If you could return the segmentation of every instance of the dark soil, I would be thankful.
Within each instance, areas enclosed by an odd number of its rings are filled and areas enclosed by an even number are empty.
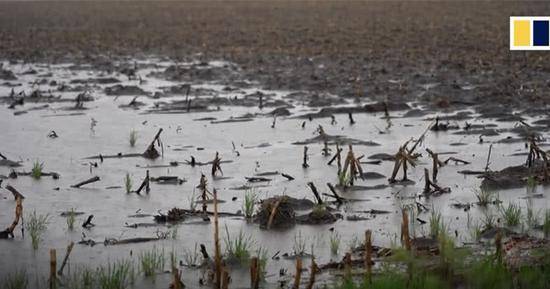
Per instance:
[[[177,61],[198,57],[203,60],[222,59],[236,63],[247,78],[259,81],[267,88],[279,89],[306,90],[319,94],[327,92],[346,98],[364,98],[398,103],[417,98],[434,109],[445,110],[449,107],[463,107],[478,106],[485,116],[496,116],[504,121],[515,121],[520,119],[514,115],[502,116],[504,103],[518,109],[547,104],[549,99],[545,91],[550,72],[549,54],[541,52],[510,52],[508,42],[509,30],[508,19],[510,15],[543,15],[550,11],[550,3],[502,2],[324,2],[287,1],[249,2],[186,1],[182,2],[80,2],[69,3],[47,2],[0,2],[0,57],[11,60],[40,61],[54,62],[67,60],[88,63],[101,70],[127,72],[132,65],[121,66],[112,61],[123,56],[137,56],[154,53]],[[166,70],[168,74],[179,79],[212,79],[225,70],[201,69],[199,64],[188,71]],[[2,79],[12,79],[10,72],[1,71]],[[379,111],[380,107],[374,106],[368,110]],[[491,107],[497,108],[497,114],[491,113]],[[223,77],[231,79],[231,74]]]

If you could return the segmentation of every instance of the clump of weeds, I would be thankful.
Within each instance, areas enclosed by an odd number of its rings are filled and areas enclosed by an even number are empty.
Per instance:
[[[29,233],[31,237],[32,246],[34,250],[37,250],[39,245],[42,240],[42,234],[47,230],[47,226],[49,215],[41,215],[36,213],[35,210],[26,217],[25,228]]]

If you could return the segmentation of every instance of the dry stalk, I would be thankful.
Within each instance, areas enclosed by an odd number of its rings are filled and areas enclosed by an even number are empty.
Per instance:
[[[316,280],[316,276],[318,269],[317,265],[314,258],[312,258],[311,263],[310,272],[310,276],[309,281],[307,287],[307,289],[313,289],[314,284]]]
[[[411,245],[409,231],[409,219],[408,214],[405,208],[403,208],[402,211],[402,216],[401,235],[401,240],[407,251],[411,251]]]
[[[70,254],[71,253],[74,246],[74,242],[72,242],[67,246],[67,250],[66,253],[59,270],[58,271],[58,275],[62,275],[64,268],[66,265],[68,261]]]
[[[213,189],[214,209],[214,233],[215,255],[215,282],[214,284],[216,289],[219,289],[221,285],[221,276],[222,272],[221,263],[221,253],[219,239],[218,215],[218,206],[217,193],[216,189]]]
[[[372,236],[371,230],[367,230],[365,233],[365,259],[366,277],[369,282],[371,282],[372,272],[372,245],[371,234]]]
[[[49,288],[51,289],[55,289],[57,286],[57,276],[56,269],[57,265],[56,254],[56,250],[54,249],[50,249],[50,269],[49,284]]]
[[[267,225],[267,229],[269,230],[271,226],[275,216],[278,208],[282,201],[283,201],[284,197],[280,197],[273,206],[271,210],[271,212],[268,221]]]
[[[15,216],[14,220],[10,226],[3,231],[0,232],[0,239],[13,238],[14,238],[14,236],[13,232],[18,224],[20,220],[23,221],[23,208],[22,204],[24,198],[26,198],[13,187],[9,185],[5,188],[10,191],[14,197],[16,202],[15,212]],[[23,237],[24,235],[24,228],[25,227],[21,226],[21,230]]]
[[[308,186],[309,186],[316,199],[318,204],[321,205],[323,204],[323,201],[320,196],[316,187],[313,183],[314,182],[308,182]]]
[[[222,281],[222,289],[228,289],[230,281],[230,278],[229,273],[225,267],[223,268]]]
[[[432,163],[432,178],[433,182],[437,182],[438,168],[443,166],[445,164],[438,159],[438,154],[434,152],[427,148],[426,149],[426,150],[431,157],[433,162]]]
[[[359,161],[355,156],[353,150],[351,143],[349,146],[349,150],[345,161],[343,170],[342,174],[346,175],[349,168],[350,172],[350,185],[354,185],[354,180],[357,179],[357,175],[359,175],[362,179],[363,171]]]
[[[352,264],[351,253],[347,252],[349,253],[346,253],[344,258],[345,274],[345,280],[351,280],[351,276],[352,276],[351,272]]]
[[[221,163],[221,159],[218,152],[216,152],[215,158],[212,162],[212,166],[211,173],[213,177],[215,177],[217,172],[219,171],[221,174],[222,176],[223,174],[223,172],[220,165]]]
[[[155,146],[155,143],[160,147],[162,152],[163,151],[162,147],[162,143],[160,138],[160,134],[161,134],[163,130],[161,127],[146,150],[143,154],[143,157],[151,159],[155,159],[159,157],[161,155],[158,151]]]
[[[303,160],[302,167],[304,168],[308,168],[309,166],[308,162],[307,164],[308,158],[308,147],[306,146],[304,146],[303,155]]]
[[[258,289],[259,287],[259,276],[258,259],[257,257],[253,257],[251,258],[250,271],[251,285],[251,289]]]
[[[302,260],[299,256],[296,260],[296,270],[293,287],[291,288],[295,289],[299,289],[301,279],[302,265]]]

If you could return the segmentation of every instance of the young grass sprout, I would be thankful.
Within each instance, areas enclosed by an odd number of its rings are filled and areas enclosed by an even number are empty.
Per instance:
[[[495,217],[491,214],[487,212],[484,214],[483,221],[483,229],[485,230],[494,228],[496,225],[496,221]]]
[[[256,254],[258,258],[258,262],[259,268],[258,268],[260,275],[260,279],[265,279],[265,278],[267,271],[266,269],[268,260],[268,253],[267,249],[263,248],[264,247],[260,247],[256,250]]]
[[[93,289],[96,276],[96,272],[90,268],[85,266],[80,266],[71,271],[68,276],[63,278],[63,288],[80,289]]]
[[[253,217],[255,204],[257,200],[257,196],[255,192],[250,190],[245,193],[245,195],[243,203],[243,211],[246,219],[250,219]]]
[[[29,283],[27,275],[25,271],[23,270],[19,270],[15,272],[6,276],[3,280],[1,284],[1,288],[8,289],[24,289],[28,288],[28,283]]]
[[[34,211],[26,217],[25,227],[31,237],[32,245],[33,249],[37,251],[40,241],[41,243],[43,233],[47,230],[48,215],[39,215]]]
[[[178,236],[178,228],[175,224],[171,229],[170,231],[170,235],[171,239],[176,240],[177,240]]]
[[[341,236],[335,231],[333,231],[330,235],[329,239],[330,243],[330,250],[332,255],[337,255],[338,253],[341,241]]]
[[[195,211],[197,207],[196,196],[195,190],[194,189],[192,193],[189,197],[189,207],[190,211],[194,212]]]
[[[546,209],[545,214],[543,225],[543,231],[544,235],[546,238],[550,237],[550,209]]]
[[[443,220],[441,212],[439,212],[432,208],[430,218],[430,236],[435,239],[438,239],[447,233],[447,228]]]
[[[133,265],[128,261],[120,261],[115,263],[109,263],[106,267],[104,266],[100,267],[97,272],[97,276],[98,284],[101,289],[124,289],[128,287],[131,281],[134,270]]]
[[[199,255],[197,243],[195,243],[194,248],[194,250],[192,250],[185,248],[183,254],[183,261],[185,266],[190,267],[194,267],[199,266],[199,262],[198,262],[200,255]]]
[[[253,242],[250,236],[246,236],[241,230],[236,238],[232,239],[229,233],[227,226],[226,227],[226,237],[224,240],[226,247],[226,255],[229,260],[234,261],[240,264],[245,264],[249,261],[250,257],[250,249],[253,243]]]
[[[126,173],[124,181],[126,192],[127,193],[131,193],[132,191],[132,181],[129,173]]]
[[[509,203],[509,204],[506,208],[502,206],[500,208],[501,214],[507,226],[512,227],[519,225],[521,220],[521,207],[518,205],[513,203]]]
[[[136,130],[131,130],[129,136],[129,142],[131,147],[134,147],[136,143],[138,138],[138,134]]]
[[[161,251],[156,249],[154,246],[153,249],[148,251],[141,252],[139,256],[139,260],[141,271],[146,277],[150,277],[154,278],[157,272],[159,272],[163,270],[165,262],[165,257],[164,250]]]
[[[539,212],[535,212],[533,208],[530,206],[528,206],[527,209],[526,217],[526,221],[527,229],[531,229],[535,228],[538,224],[539,220]]]
[[[43,173],[44,164],[42,161],[42,163],[37,160],[33,164],[31,175],[34,179],[40,179]]]
[[[348,242],[348,246],[349,252],[352,252],[359,246],[360,242],[357,236],[355,234]]]
[[[497,200],[495,196],[495,192],[490,190],[482,189],[474,192],[478,201],[478,205],[482,207],[486,207],[490,204],[494,204]]]
[[[67,223],[67,227],[69,231],[73,231],[74,230],[74,226],[76,219],[76,213],[74,208],[71,208],[69,212],[68,213],[66,221]]]
[[[295,234],[294,238],[293,251],[295,255],[300,256],[305,254],[306,247],[306,245],[307,247],[305,238],[302,237],[301,231],[298,231],[298,234]]]

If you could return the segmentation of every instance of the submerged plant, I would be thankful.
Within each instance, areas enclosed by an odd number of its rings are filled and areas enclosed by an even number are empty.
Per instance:
[[[241,230],[236,238],[232,239],[229,233],[227,226],[225,226],[226,236],[224,240],[226,247],[226,254],[228,258],[241,264],[246,264],[250,258],[250,249],[253,243],[253,242],[250,236],[246,236]]]
[[[195,211],[197,206],[195,190],[193,188],[193,191],[191,195],[189,197],[189,208],[191,212],[193,212]]]
[[[476,223],[472,225],[469,227],[470,237],[475,241],[479,241],[480,238],[483,231],[483,229],[481,225],[477,222]]]
[[[311,213],[311,217],[315,219],[316,218],[323,218],[327,213],[327,209],[325,204],[317,204],[313,206]]]
[[[44,164],[42,161],[42,163],[37,160],[37,161],[34,162],[33,165],[31,172],[31,176],[35,179],[40,179],[43,173]]]
[[[124,289],[128,287],[132,279],[133,271],[133,265],[128,261],[120,261],[115,263],[109,263],[106,267],[104,266],[100,267],[97,273],[97,277],[99,288],[104,289]]]
[[[504,208],[502,205],[500,208],[501,214],[506,224],[506,225],[511,227],[516,226],[520,224],[521,216],[521,207],[518,205],[513,203],[509,203],[508,207]]]
[[[243,211],[246,219],[251,219],[254,213],[254,207],[257,200],[257,196],[255,192],[250,190],[245,193],[245,195],[243,203]]]
[[[195,243],[193,252],[190,249],[184,248],[183,257],[184,265],[188,267],[195,267],[199,265],[198,261],[200,256],[198,250],[197,243]]]
[[[25,228],[29,233],[31,237],[32,246],[34,250],[37,250],[40,242],[41,242],[42,235],[47,229],[48,215],[39,215],[34,211],[26,217]]]
[[[63,279],[63,288],[78,289],[94,289],[95,274],[96,272],[86,266],[82,266],[71,272],[70,275]]]
[[[132,191],[132,181],[129,173],[126,173],[124,180],[125,187],[126,191],[126,193],[131,193]]]
[[[550,236],[550,209],[546,209],[545,214],[543,225],[543,230],[545,238]]]
[[[527,177],[527,187],[530,189],[532,189],[536,187],[537,183],[537,182],[534,176],[532,175],[531,175]]]
[[[177,226],[173,226],[170,231],[170,235],[171,239],[176,240],[177,240],[178,234],[178,228]]]
[[[28,278],[25,270],[18,270],[13,273],[6,276],[2,282],[2,287],[0,288],[9,289],[26,289],[28,286]]]
[[[267,249],[263,248],[264,247],[260,247],[256,250],[256,254],[258,258],[258,268],[260,275],[260,279],[265,279],[265,276],[267,272],[266,267],[267,267],[268,257],[268,253]]]
[[[136,143],[138,138],[138,134],[136,130],[131,130],[129,136],[129,142],[131,147],[134,147]]]
[[[331,254],[336,255],[338,254],[339,249],[341,241],[341,236],[335,231],[331,233],[329,238],[330,244],[330,248]]]
[[[295,255],[301,255],[305,254],[306,247],[306,245],[307,247],[305,238],[302,237],[301,231],[298,231],[298,233],[294,235],[294,238],[293,251]]]
[[[352,252],[359,246],[360,242],[358,236],[354,235],[348,242],[347,245],[348,245],[348,249],[351,253]]]
[[[485,230],[494,228],[496,225],[496,220],[494,216],[488,212],[485,212],[483,219],[483,229]]]
[[[489,204],[493,204],[497,202],[496,193],[493,191],[485,189],[481,189],[474,192],[478,201],[477,204],[480,206],[485,207],[489,205]]]
[[[538,212],[534,212],[533,208],[530,206],[527,207],[526,220],[526,224],[528,229],[530,229],[535,228],[538,224],[539,218],[539,214]]]
[[[160,251],[153,247],[153,249],[148,251],[141,252],[139,256],[139,260],[141,272],[147,277],[154,277],[158,271],[162,271],[165,263],[165,259],[164,250]]]
[[[438,239],[442,234],[446,234],[447,229],[445,224],[444,223],[441,212],[435,211],[432,207],[430,218],[430,236],[435,239]]]
[[[76,213],[74,208],[71,208],[67,215],[67,220],[66,218],[67,226],[67,227],[69,231],[73,231],[74,229],[74,224],[76,220]]]
[[[343,187],[349,186],[350,185],[352,176],[351,175],[344,172],[338,172],[338,184]]]

